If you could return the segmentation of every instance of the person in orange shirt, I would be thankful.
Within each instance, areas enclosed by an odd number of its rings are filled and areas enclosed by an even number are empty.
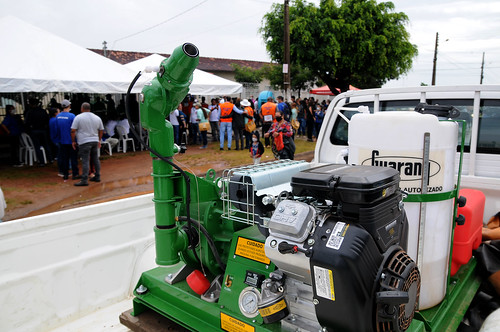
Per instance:
[[[245,128],[244,132],[245,140],[245,149],[249,149],[251,144],[252,144],[252,132],[254,131],[248,131],[248,124],[255,123],[254,114],[253,103],[249,100],[246,99],[242,100],[240,104],[246,113],[245,116]]]
[[[275,120],[275,114],[277,106],[273,101],[273,97],[269,97],[266,103],[264,103],[261,107],[261,116],[263,124],[262,125],[262,134],[264,137],[266,132],[267,133]],[[265,142],[266,148],[270,148],[270,141],[268,137],[265,137]]]
[[[232,116],[234,111],[239,114],[243,114],[244,112],[236,107],[231,101],[231,97],[225,97],[226,101],[219,104],[220,116],[220,150],[224,150],[224,146],[225,134],[227,131],[228,146],[228,150],[231,150],[232,138]]]

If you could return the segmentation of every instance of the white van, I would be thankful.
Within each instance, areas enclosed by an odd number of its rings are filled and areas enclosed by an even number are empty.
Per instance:
[[[479,85],[475,86],[427,86],[412,88],[371,89],[356,91],[349,91],[338,96],[331,102],[326,115],[317,141],[315,153],[315,162],[322,163],[343,162],[348,144],[348,120],[356,113],[367,110],[371,113],[386,111],[413,111],[419,103],[446,105],[455,106],[461,113],[458,119],[466,120],[465,151],[462,170],[461,187],[481,190],[486,196],[486,204],[484,216],[486,220],[500,210],[500,85],[492,86]]]

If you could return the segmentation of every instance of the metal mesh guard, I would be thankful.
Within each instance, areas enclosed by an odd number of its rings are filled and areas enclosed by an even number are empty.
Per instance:
[[[278,160],[255,165],[251,165],[230,169],[224,170],[221,179],[221,199],[223,203],[223,213],[221,217],[251,225],[258,223],[256,219],[256,210],[255,193],[259,189],[253,182],[237,181],[234,179],[239,177],[240,179],[249,178],[253,176],[258,176],[294,165],[306,163],[303,161]],[[231,197],[229,188],[233,185],[237,185],[241,189],[237,192],[242,194],[238,197]],[[262,221],[261,225],[266,227],[269,218],[261,215],[257,215]]]

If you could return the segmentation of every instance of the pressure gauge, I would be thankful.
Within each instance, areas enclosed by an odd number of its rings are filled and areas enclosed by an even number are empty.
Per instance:
[[[258,315],[258,304],[260,297],[260,293],[256,288],[252,287],[247,287],[241,291],[239,298],[239,307],[242,314],[248,318],[252,318]]]

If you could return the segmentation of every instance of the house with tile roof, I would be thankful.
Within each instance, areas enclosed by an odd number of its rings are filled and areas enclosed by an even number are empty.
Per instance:
[[[220,58],[206,57],[200,57],[199,62],[198,69],[205,71],[229,80],[235,81],[235,72],[231,64],[236,64],[245,67],[249,67],[253,69],[259,69],[270,63],[268,62]],[[126,64],[153,54],[148,52],[123,51],[113,50],[106,50],[106,57],[121,64]],[[265,78],[259,85],[258,87],[250,88],[244,84],[246,91],[243,97],[247,97],[251,95],[257,96],[260,91],[269,89],[269,81]],[[104,56],[104,49],[88,49],[94,52],[103,56]],[[169,57],[171,54],[161,53],[157,53],[165,57]]]

